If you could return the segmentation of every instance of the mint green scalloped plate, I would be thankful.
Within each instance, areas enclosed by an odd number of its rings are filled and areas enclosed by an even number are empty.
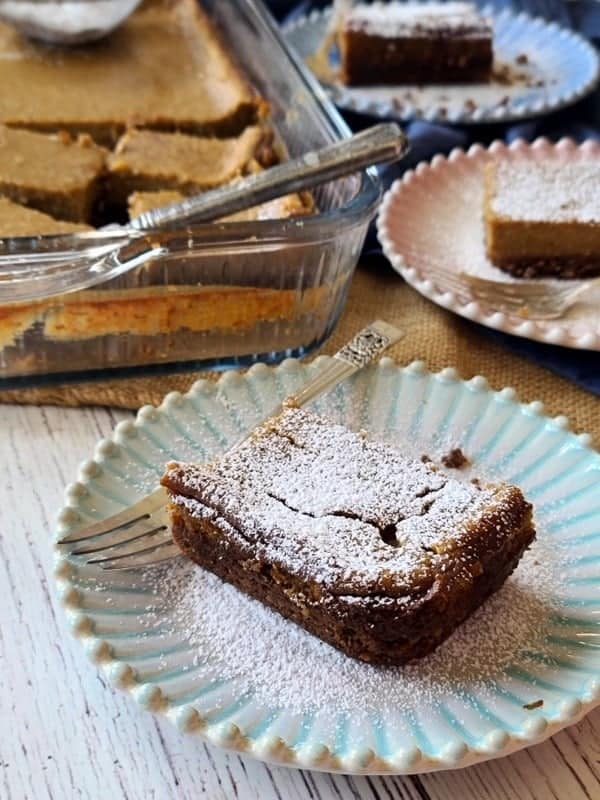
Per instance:
[[[319,412],[385,439],[409,443],[412,452],[442,452],[441,447],[461,445],[474,462],[474,471],[518,483],[535,506],[538,538],[560,567],[561,580],[549,605],[542,641],[531,642],[526,668],[517,660],[504,666],[483,686],[477,681],[455,693],[431,671],[432,699],[406,713],[387,702],[367,710],[359,691],[347,709],[318,707],[302,711],[252,690],[252,674],[242,676],[242,682],[199,669],[197,654],[176,612],[162,595],[153,593],[151,572],[104,573],[74,557],[57,554],[56,583],[75,635],[112,682],[149,710],[166,715],[182,732],[197,734],[216,744],[248,753],[259,759],[314,769],[355,773],[414,773],[467,765],[506,754],[543,739],[579,719],[600,701],[600,455],[591,448],[589,436],[570,433],[566,418],[547,419],[540,403],[519,404],[513,390],[491,391],[483,377],[462,382],[452,368],[432,375],[419,362],[402,369],[386,358],[316,403]],[[58,535],[120,510],[154,487],[167,459],[202,460],[224,449],[272,408],[274,402],[299,386],[323,361],[323,356],[308,366],[290,359],[275,369],[256,364],[245,376],[227,372],[216,385],[200,380],[187,395],[169,394],[159,408],[143,407],[134,421],[120,422],[112,439],[97,443],[94,459],[82,464],[78,482],[66,487],[66,506],[59,514]]]

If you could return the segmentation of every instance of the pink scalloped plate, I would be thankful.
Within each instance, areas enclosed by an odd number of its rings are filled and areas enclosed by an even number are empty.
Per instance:
[[[492,265],[486,256],[482,214],[484,165],[490,159],[566,161],[600,159],[600,144],[592,141],[579,145],[567,138],[554,144],[541,137],[531,144],[518,139],[509,146],[495,141],[488,149],[476,144],[467,151],[455,150],[447,157],[436,155],[430,163],[422,163],[395,182],[385,196],[378,216],[378,235],[384,252],[394,268],[410,285],[433,302],[466,318],[495,329],[529,339],[580,349],[600,351],[600,289],[592,290],[560,319],[539,321],[508,314],[464,296],[445,291],[436,283],[436,271],[463,271],[499,281],[517,281]]]

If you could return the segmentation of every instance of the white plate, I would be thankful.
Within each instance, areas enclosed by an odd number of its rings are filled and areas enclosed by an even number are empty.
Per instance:
[[[436,303],[462,316],[497,330],[538,341],[587,350],[600,350],[600,290],[593,290],[558,320],[527,320],[517,314],[511,315],[475,301],[467,292],[461,297],[441,289],[436,285],[436,270],[466,272],[501,281],[519,282],[492,265],[486,256],[482,215],[483,195],[483,166],[490,159],[571,161],[600,158],[600,143],[589,141],[580,146],[565,138],[555,145],[545,139],[538,139],[532,145],[518,139],[509,146],[496,141],[487,149],[475,144],[466,152],[455,149],[448,158],[437,156],[429,163],[422,163],[395,182],[385,196],[378,217],[378,236],[384,252],[394,268],[418,291]]]
[[[497,13],[489,6],[482,11],[493,20],[496,73],[509,69],[513,79],[510,85],[498,77],[487,84],[457,84],[441,86],[349,87],[329,78],[324,87],[338,106],[349,110],[380,117],[404,120],[417,119],[458,124],[504,122],[545,114],[576,102],[596,86],[599,75],[599,57],[593,46],[581,36],[567,29],[523,13],[515,14],[507,10]],[[303,58],[313,55],[322,39],[331,13],[328,8],[297,19],[285,28],[286,38]],[[523,54],[527,55],[527,63],[519,63]]]
[[[432,656],[405,669],[374,668],[348,658],[182,558],[155,570],[104,573],[74,557],[57,555],[56,580],[73,629],[88,653],[115,685],[128,691],[144,708],[166,715],[179,729],[265,760],[316,769],[362,773],[413,773],[460,766],[503,755],[549,736],[579,718],[600,701],[600,456],[589,446],[589,437],[570,433],[566,418],[546,419],[541,404],[519,405],[513,390],[491,391],[482,377],[462,382],[451,368],[432,376],[420,362],[402,369],[386,358],[317,402],[317,411],[417,452],[435,455],[461,443],[479,475],[518,481],[536,507],[538,539],[505,586]],[[308,366],[290,359],[275,369],[254,365],[245,376],[226,373],[216,385],[200,380],[185,397],[172,392],[159,408],[143,407],[134,421],[120,422],[112,440],[98,442],[94,459],[82,464],[78,481],[66,489],[67,505],[59,514],[59,535],[119,510],[153,488],[168,458],[202,461],[225,448],[324,363],[323,356]]]

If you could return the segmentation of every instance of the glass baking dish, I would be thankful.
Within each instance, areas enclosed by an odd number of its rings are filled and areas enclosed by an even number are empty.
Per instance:
[[[303,355],[327,339],[339,317],[367,230],[382,192],[375,169],[328,184],[313,193],[318,213],[294,219],[195,225],[189,230],[152,233],[161,245],[161,257],[93,287],[32,302],[0,304],[0,386],[110,376],[148,370],[222,368]],[[225,44],[256,89],[270,103],[270,120],[290,158],[349,135],[346,125],[297,57],[290,51],[272,18],[259,0],[202,0],[201,5],[213,20]],[[84,233],[81,237],[79,252],[86,247]]]

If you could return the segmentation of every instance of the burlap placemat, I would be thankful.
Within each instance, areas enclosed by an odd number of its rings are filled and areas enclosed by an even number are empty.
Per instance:
[[[485,375],[494,388],[513,386],[523,401],[542,400],[549,415],[567,414],[575,431],[586,431],[592,434],[596,443],[600,442],[600,404],[595,396],[538,366],[513,354],[480,334],[468,323],[428,302],[400,280],[388,267],[369,265],[358,269],[351,288],[346,309],[334,333],[321,349],[322,353],[332,353],[357,330],[377,316],[399,326],[408,334],[388,353],[401,364],[422,358],[433,371],[453,365],[465,379],[477,374]],[[135,409],[146,403],[158,404],[166,393],[173,390],[186,391],[198,377],[216,377],[214,373],[190,373],[184,374],[43,387],[0,392],[0,403],[52,404],[65,406],[98,405]]]

